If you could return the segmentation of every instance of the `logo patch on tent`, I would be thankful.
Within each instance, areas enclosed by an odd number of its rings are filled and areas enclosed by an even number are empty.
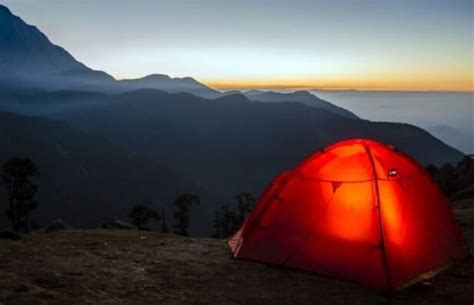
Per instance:
[[[388,176],[390,177],[394,177],[398,175],[398,171],[394,168],[390,169],[388,172]]]

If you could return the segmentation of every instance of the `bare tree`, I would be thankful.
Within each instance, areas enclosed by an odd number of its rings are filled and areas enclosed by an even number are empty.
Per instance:
[[[235,213],[228,205],[225,205],[221,207],[222,212],[221,221],[221,225],[222,233],[223,237],[227,237],[233,234],[237,227],[236,224],[237,220],[236,222],[237,217]]]
[[[234,196],[234,200],[237,200],[238,218],[239,225],[243,223],[248,213],[252,210],[255,203],[255,199],[252,195],[252,194],[246,192],[242,192]]]
[[[132,224],[136,226],[139,230],[146,230],[148,224],[150,220],[158,220],[160,219],[160,215],[158,212],[151,208],[143,204],[137,204],[133,206],[128,215],[132,220]]]
[[[176,199],[174,203],[175,209],[174,215],[175,221],[174,232],[181,235],[188,236],[188,231],[190,216],[189,211],[191,207],[195,204],[199,204],[200,202],[199,195],[187,193],[180,196]]]

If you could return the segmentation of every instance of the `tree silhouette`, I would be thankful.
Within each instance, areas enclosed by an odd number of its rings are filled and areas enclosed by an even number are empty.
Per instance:
[[[466,156],[458,163],[456,167],[457,179],[457,186],[461,189],[465,188],[470,185],[474,184],[474,155],[469,155],[471,156]]]
[[[237,208],[239,213],[238,215],[238,219],[239,225],[243,223],[247,215],[252,209],[255,203],[255,198],[249,193],[243,192],[234,196],[234,200],[237,200]]]
[[[237,222],[237,216],[235,212],[227,205],[223,205],[225,206],[221,207],[222,213],[221,222],[222,236],[225,237],[231,236],[238,227]]]
[[[433,179],[436,180],[438,179],[438,169],[434,164],[430,164],[426,166],[426,169]]]
[[[440,177],[441,187],[444,191],[447,196],[450,196],[454,194],[457,190],[456,168],[449,163],[445,163],[441,168],[439,173]]]
[[[158,212],[151,208],[143,204],[137,204],[133,206],[128,215],[132,220],[132,224],[136,226],[139,230],[144,230],[148,229],[147,226],[150,220],[158,220],[160,219],[160,215]]]
[[[458,195],[458,193],[474,183],[474,160],[472,156],[466,156],[455,166],[450,165],[452,164],[447,163],[439,168],[434,165],[428,165],[426,169],[441,188],[445,195],[451,198],[456,198]]]
[[[19,232],[29,232],[31,227],[30,218],[31,211],[36,208],[38,204],[34,197],[39,187],[30,179],[39,177],[40,173],[38,169],[32,160],[28,158],[10,158],[3,166],[3,181],[8,191],[9,207],[6,212],[7,215],[11,222],[12,230]]]
[[[188,236],[189,218],[190,220],[189,210],[191,206],[195,204],[199,204],[200,200],[198,195],[194,194],[187,193],[180,196],[176,199],[174,203],[175,208],[174,216],[175,220],[174,233],[181,235]]]
[[[213,221],[212,225],[213,231],[212,237],[217,238],[223,237],[227,237],[233,234],[237,231],[253,208],[256,201],[254,197],[250,193],[243,192],[236,194],[233,198],[236,202],[236,206],[234,207],[226,204],[215,210],[214,215]]]

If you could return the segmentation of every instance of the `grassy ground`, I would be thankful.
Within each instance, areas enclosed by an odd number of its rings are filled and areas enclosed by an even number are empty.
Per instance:
[[[350,283],[252,262],[234,260],[230,258],[230,252],[224,240],[179,237],[174,235],[149,232],[92,230],[82,231],[78,230],[48,234],[37,233],[31,234],[21,241],[0,241],[0,305],[43,304],[256,304],[402,304],[474,304],[474,263],[472,259],[461,263],[434,278],[429,287],[415,286],[405,291],[388,295]],[[463,225],[465,235],[474,254],[474,209],[465,208],[456,210],[456,214]]]

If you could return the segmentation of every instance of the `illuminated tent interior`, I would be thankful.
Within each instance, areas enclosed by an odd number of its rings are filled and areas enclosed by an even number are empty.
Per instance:
[[[455,221],[447,200],[424,168],[394,147],[370,140],[352,139],[337,143],[315,153],[294,168],[275,178],[260,198],[255,208],[238,231],[228,242],[235,258],[254,260],[326,275],[332,277],[357,282],[371,287],[390,290],[403,288],[433,275],[449,266],[453,261],[468,256],[468,251],[462,238],[460,228]]]

